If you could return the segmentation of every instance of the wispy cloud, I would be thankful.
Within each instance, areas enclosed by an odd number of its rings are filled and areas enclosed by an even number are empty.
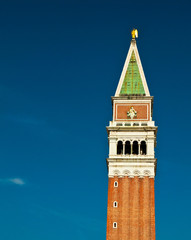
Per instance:
[[[0,183],[7,184],[11,184],[20,185],[21,186],[26,184],[24,180],[20,178],[7,178],[3,179],[0,179]]]
[[[23,179],[19,178],[11,178],[13,179],[9,179],[7,180],[11,183],[13,183],[17,185],[24,185],[25,183]]]

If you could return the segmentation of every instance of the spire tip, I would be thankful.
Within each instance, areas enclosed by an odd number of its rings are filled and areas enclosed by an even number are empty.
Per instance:
[[[131,31],[132,39],[138,38],[138,30],[137,29],[134,29]]]

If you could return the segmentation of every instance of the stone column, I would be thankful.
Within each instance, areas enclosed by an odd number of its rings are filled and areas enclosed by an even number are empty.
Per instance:
[[[140,155],[141,154],[140,149],[141,142],[138,141],[138,155]]]
[[[123,155],[125,155],[125,142],[123,142]]]

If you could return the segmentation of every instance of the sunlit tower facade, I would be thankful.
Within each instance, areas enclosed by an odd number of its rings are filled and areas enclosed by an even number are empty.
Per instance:
[[[139,35],[135,28],[132,32],[132,38],[127,56],[114,97],[112,97],[113,119],[107,128],[109,145],[109,157],[107,158],[108,172],[108,196],[107,219],[107,240],[155,240],[155,210],[154,187],[154,183],[156,171],[156,161],[154,149],[156,145],[156,139],[157,127],[152,119],[153,107],[153,98],[150,94],[142,66],[137,47],[135,38]]]

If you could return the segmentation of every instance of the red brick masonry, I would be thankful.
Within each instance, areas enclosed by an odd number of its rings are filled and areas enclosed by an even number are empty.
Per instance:
[[[130,178],[126,177],[122,178],[115,177],[113,178],[109,178],[108,193],[108,198],[107,221],[107,240],[155,240],[155,216],[154,183],[154,179],[149,177],[139,178],[138,177]],[[117,208],[113,207],[113,203],[115,201],[119,202]],[[118,180],[118,187],[114,187],[114,182]],[[117,222],[117,228],[113,228],[113,222]]]
[[[137,113],[137,117],[136,117],[132,120],[137,120],[150,121],[150,104],[148,103],[143,103],[135,104],[137,103],[128,104],[130,103],[126,104],[117,103],[115,104],[114,115],[115,121],[125,121],[131,120],[130,117],[127,117],[127,113],[130,109],[130,107],[133,107]]]

